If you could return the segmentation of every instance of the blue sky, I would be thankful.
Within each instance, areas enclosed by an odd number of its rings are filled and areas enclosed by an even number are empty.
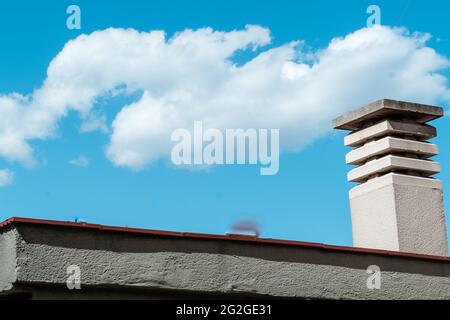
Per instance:
[[[217,166],[210,170],[186,170],[174,168],[163,159],[147,164],[141,171],[118,165],[105,155],[110,139],[110,131],[79,132],[82,121],[81,113],[71,110],[59,118],[52,137],[29,139],[37,163],[32,167],[0,157],[0,167],[14,172],[14,179],[10,185],[0,188],[0,219],[17,216],[64,220],[72,220],[80,216],[87,222],[156,229],[224,234],[234,221],[251,218],[260,224],[263,237],[300,240],[351,246],[351,226],[347,191],[353,186],[345,180],[349,167],[343,162],[347,150],[343,145],[344,132],[332,132],[325,109],[317,111],[318,125],[329,123],[329,127],[307,138],[296,151],[282,152],[279,173],[274,176],[259,176],[259,168],[252,166]],[[164,30],[169,37],[188,28],[195,29],[206,27],[222,31],[241,30],[249,24],[262,26],[270,30],[272,42],[254,52],[245,50],[232,57],[239,66],[268,48],[275,48],[294,40],[302,40],[310,51],[327,48],[332,38],[345,36],[366,26],[366,8],[371,4],[380,5],[383,26],[405,26],[411,32],[429,33],[433,37],[425,44],[442,56],[450,58],[450,30],[446,22],[450,4],[443,1],[284,1],[245,2],[239,1],[41,1],[18,1],[2,3],[0,11],[0,95],[16,92],[26,96],[42,86],[50,63],[69,41],[80,35],[111,27],[135,29],[139,31]],[[449,116],[434,122],[440,136],[434,141],[440,146],[440,155],[435,159],[442,163],[442,173],[438,175],[446,189],[450,182],[450,135]],[[138,90],[132,94],[101,100],[96,107],[105,117],[108,128],[124,105],[132,103],[141,97]],[[73,3],[81,7],[82,30],[67,30],[66,25],[66,7]],[[433,99],[448,110],[448,100],[424,95],[425,100]],[[69,162],[83,155],[88,161],[85,166],[74,165]],[[359,94],[355,104],[372,101]],[[445,77],[450,76],[449,69],[440,68],[439,73]],[[341,83],[333,83],[333,90],[339,90]],[[444,200],[447,205],[450,200],[448,191]],[[393,93],[380,89],[377,93]],[[324,88],[324,95],[332,88]]]

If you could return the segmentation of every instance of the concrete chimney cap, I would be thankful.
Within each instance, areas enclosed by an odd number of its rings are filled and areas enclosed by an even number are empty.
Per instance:
[[[348,130],[353,131],[362,129],[368,121],[375,123],[384,119],[408,119],[421,124],[425,123],[443,116],[443,109],[440,107],[422,104],[386,99],[381,99],[361,108],[347,113],[333,120],[333,126],[335,129]]]

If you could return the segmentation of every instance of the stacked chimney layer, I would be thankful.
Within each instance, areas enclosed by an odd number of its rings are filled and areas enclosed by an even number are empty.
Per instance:
[[[438,154],[438,147],[427,140],[436,137],[436,129],[426,123],[443,116],[442,108],[427,105],[384,99],[336,118],[333,122],[334,128],[351,131],[344,139],[344,144],[352,149],[346,156],[346,163],[355,166],[347,175],[349,181],[358,183],[350,192],[350,201],[354,246],[361,247],[447,256],[448,250],[443,200],[442,183],[432,176],[440,172],[440,164],[430,158]]]

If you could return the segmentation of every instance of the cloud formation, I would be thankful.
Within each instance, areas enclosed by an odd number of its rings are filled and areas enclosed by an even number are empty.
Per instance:
[[[11,171],[7,169],[1,169],[0,172],[0,187],[4,187],[9,185],[13,182],[14,178],[14,173]]]
[[[32,140],[52,138],[59,121],[71,110],[77,111],[84,120],[81,131],[101,130],[111,136],[105,153],[114,165],[140,169],[170,153],[172,131],[177,128],[191,128],[195,120],[202,120],[206,126],[222,129],[229,128],[279,128],[282,150],[295,151],[328,132],[332,118],[348,110],[381,98],[392,98],[433,104],[450,100],[450,93],[446,79],[440,72],[449,66],[449,61],[426,45],[429,38],[427,34],[410,33],[405,29],[382,26],[361,29],[341,38],[335,38],[323,49],[315,50],[307,49],[301,41],[293,41],[282,46],[263,48],[271,43],[270,30],[259,26],[248,26],[242,30],[222,32],[208,28],[181,31],[168,39],[162,31],[141,32],[131,29],[108,29],[81,36],[67,43],[50,64],[43,85],[27,97],[16,93],[0,95],[0,157],[30,165],[34,162]],[[142,91],[140,98],[122,108],[111,123],[110,132],[105,125],[105,119],[93,111],[98,99]],[[234,56],[241,50],[257,50],[255,57],[242,64],[234,64]]]
[[[83,167],[87,167],[89,164],[89,162],[88,158],[83,155],[81,155],[77,158],[73,159],[69,161],[69,164],[76,166]]]

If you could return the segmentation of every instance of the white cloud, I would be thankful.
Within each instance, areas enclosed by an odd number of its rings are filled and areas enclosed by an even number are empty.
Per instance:
[[[98,131],[97,130],[104,133],[108,133],[109,129],[107,123],[107,119],[105,114],[100,114],[93,112],[92,112],[85,116],[81,124],[80,128],[80,132],[85,133],[89,132]]]
[[[221,128],[280,128],[281,145],[284,150],[299,150],[306,144],[330,130],[332,118],[348,110],[381,98],[390,98],[429,103],[436,103],[450,99],[446,78],[440,73],[450,62],[425,44],[430,36],[382,26],[362,29],[341,38],[333,39],[327,47],[313,52],[305,50],[302,42],[296,41],[277,47],[263,50],[243,65],[233,63],[233,56],[239,50],[260,48],[270,43],[270,31],[258,26],[248,26],[240,31],[218,32],[209,28],[183,31],[167,39],[162,31],[138,32],[132,29],[110,29],[80,36],[66,45],[50,64],[44,85],[27,97],[14,94],[0,96],[0,156],[27,164],[33,164],[33,152],[29,141],[52,137],[59,120],[71,110],[78,111],[85,122],[80,131],[105,130],[107,124],[93,113],[95,102],[102,98],[140,90],[144,93],[140,99],[122,108],[113,121],[110,142],[106,150],[107,157],[116,165],[139,169],[160,158],[168,155],[171,147],[170,134],[177,127],[191,128],[194,120],[202,120],[206,126]]]
[[[77,158],[73,159],[69,161],[69,165],[70,164],[75,166],[86,167],[89,165],[89,161],[88,158],[83,155],[81,155]]]
[[[4,187],[9,185],[13,182],[14,178],[14,174],[11,170],[5,169],[1,169],[0,172],[0,187]]]

